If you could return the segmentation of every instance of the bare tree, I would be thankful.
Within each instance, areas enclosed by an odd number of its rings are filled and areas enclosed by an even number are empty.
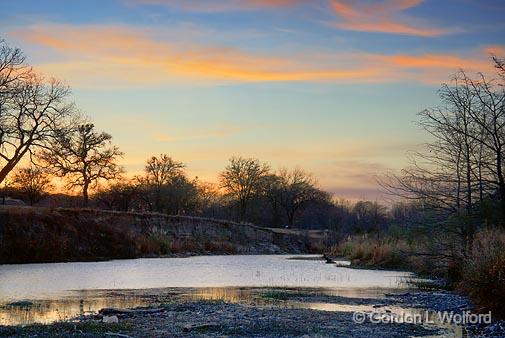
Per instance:
[[[102,132],[95,132],[93,124],[88,124],[81,125],[69,132],[58,132],[51,145],[51,148],[41,152],[39,157],[46,166],[53,169],[54,174],[67,179],[69,188],[80,188],[81,190],[85,205],[88,205],[89,199],[89,189],[97,184],[99,180],[108,180],[117,178],[122,174],[123,170],[116,162],[123,154],[116,146],[112,146],[111,141],[112,135]]]
[[[493,60],[495,64],[495,68],[497,69],[499,75],[503,80],[505,77],[505,58],[501,58],[496,56],[493,56]]]
[[[181,162],[176,161],[166,154],[161,154],[159,157],[153,156],[148,160],[145,169],[146,176],[145,178],[149,184],[160,186],[168,183],[175,177],[182,174],[185,167],[185,165]]]
[[[249,202],[262,187],[262,181],[269,172],[271,168],[266,164],[260,163],[258,159],[237,157],[232,157],[229,164],[224,171],[220,173],[220,181],[221,187],[225,189],[232,196],[237,199],[239,206],[239,216],[241,221],[245,220],[247,210]]]
[[[471,254],[473,239],[480,223],[505,225],[505,179],[504,175],[505,131],[505,91],[502,65],[495,57],[494,61],[499,74],[498,79],[488,80],[482,73],[472,78],[462,70],[457,73],[450,84],[444,84],[439,92],[442,104],[438,107],[421,112],[421,126],[433,137],[423,152],[414,153],[411,166],[403,170],[400,175],[392,175],[383,186],[392,193],[417,201],[431,216],[431,228],[444,229],[445,236],[456,236],[459,240],[450,239],[438,246],[443,250],[449,250],[457,256]],[[491,219],[484,213],[484,204],[491,202],[500,215]]]
[[[168,212],[166,209],[168,203],[165,199],[166,195],[168,195],[168,187],[178,178],[185,177],[184,169],[185,165],[181,162],[176,161],[166,154],[161,154],[159,157],[153,156],[147,160],[147,163],[144,170],[146,173],[142,176],[137,176],[136,178],[143,193],[142,192],[141,198],[147,203],[149,211]]]
[[[317,183],[313,176],[299,168],[290,171],[284,168],[279,170],[278,177],[279,177],[278,186],[279,202],[286,215],[289,227],[293,225],[297,212],[301,210],[305,205],[311,202],[328,199],[327,193],[320,190],[316,187]]]
[[[65,129],[68,125],[74,111],[73,105],[67,101],[70,91],[68,87],[53,79],[47,81],[35,74],[25,62],[24,56],[19,49],[11,48],[0,40],[0,183],[4,180],[7,176],[26,155],[32,156],[35,149],[47,148],[55,131]]]
[[[120,180],[122,181],[117,181],[109,185],[105,188],[100,189],[94,197],[95,198],[106,206],[108,209],[122,211],[130,211],[134,206],[137,199],[139,193],[138,188],[135,184],[135,182]]]
[[[504,220],[503,224],[505,227],[505,138],[505,83],[496,83],[496,80],[487,80],[482,73],[479,79],[471,79],[463,73],[462,80],[465,87],[469,87],[474,93],[478,104],[477,108],[472,107],[469,111],[470,116],[473,122],[482,132],[481,137],[468,133],[464,133],[482,145],[487,155],[484,165],[490,174],[485,179],[486,183],[496,190],[501,200],[501,204],[502,216]],[[498,70],[501,70],[500,64],[496,64]]]
[[[197,188],[198,196],[198,211],[202,214],[207,215],[211,217],[215,217],[216,209],[218,209],[222,203],[222,195],[219,191],[219,187],[213,183],[199,181],[196,177],[195,184]]]
[[[13,90],[17,87],[17,82],[25,79],[26,76],[32,72],[30,67],[26,64],[25,56],[19,48],[10,47],[5,41],[0,39],[0,95],[12,94]]]
[[[43,199],[48,194],[48,190],[53,188],[51,177],[47,170],[43,168],[31,165],[32,166],[21,168],[16,171],[12,179],[13,187],[19,190],[27,199],[31,206]]]

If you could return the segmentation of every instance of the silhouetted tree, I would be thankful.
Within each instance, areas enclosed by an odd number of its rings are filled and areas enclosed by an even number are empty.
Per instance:
[[[18,88],[19,83],[25,80],[32,72],[31,67],[27,66],[25,56],[19,48],[14,48],[8,45],[4,40],[0,39],[0,98],[5,99],[7,94],[15,94]]]
[[[108,209],[122,211],[128,211],[136,206],[135,202],[138,198],[139,192],[138,186],[132,182],[127,181],[125,182],[121,181],[117,181],[105,188],[97,192],[95,198],[107,207]]]
[[[219,190],[217,185],[212,183],[198,181],[198,177],[195,181],[198,197],[198,204],[197,208],[199,213],[206,216],[211,217],[216,217],[217,215],[218,209],[222,208],[225,203],[222,200],[222,194],[220,194]]]
[[[31,165],[33,166],[21,168],[16,171],[12,180],[12,186],[22,193],[22,194],[28,201],[31,206],[43,199],[48,194],[48,190],[53,188],[51,177],[47,171],[43,168]]]
[[[386,208],[376,202],[366,201],[358,201],[354,206],[352,210],[355,220],[356,227],[361,230],[369,231],[370,230],[374,230],[377,236],[380,237],[380,233],[382,228],[387,224],[387,215]]]
[[[54,174],[61,177],[65,177],[68,182],[68,187],[73,188],[78,187],[81,189],[84,203],[87,207],[89,199],[89,188],[95,186],[99,180],[108,180],[117,178],[122,174],[123,170],[117,163],[118,158],[124,154],[116,147],[111,144],[112,135],[102,132],[96,132],[93,124],[87,123],[79,126],[70,131],[61,132],[57,132],[50,149],[45,150],[41,152],[39,157],[46,166],[52,169]]]
[[[232,157],[229,161],[230,163],[219,176],[221,185],[227,192],[231,196],[237,200],[239,204],[239,217],[241,221],[245,220],[248,205],[251,200],[262,188],[262,181],[270,171],[268,164],[260,163],[258,159],[237,157]]]
[[[173,193],[168,191],[168,187],[179,177],[183,177],[185,175],[184,171],[185,165],[181,162],[176,161],[166,154],[161,154],[159,157],[153,156],[147,160],[147,163],[144,170],[145,174],[142,176],[137,176],[136,178],[139,183],[139,186],[142,192],[141,197],[145,202],[147,204],[149,211],[168,212],[167,195]]]
[[[311,202],[320,201],[328,199],[328,195],[316,187],[317,183],[313,176],[299,168],[290,171],[284,168],[279,170],[276,191],[279,197],[279,203],[286,215],[288,221],[288,225],[293,226],[296,214],[306,205]]]
[[[68,87],[53,79],[46,81],[41,77],[36,75],[26,63],[23,53],[18,49],[10,47],[4,42],[0,40],[0,182],[2,182],[21,160],[27,155],[31,156],[36,149],[47,149],[54,134],[67,128],[74,113],[74,106],[67,101],[70,91]]]
[[[490,81],[482,74],[472,77],[462,70],[457,73],[450,84],[444,84],[439,92],[441,100],[440,106],[420,112],[421,125],[432,137],[432,141],[428,143],[425,151],[415,153],[412,158],[412,165],[402,171],[401,175],[393,175],[384,186],[391,192],[414,201],[421,206],[425,217],[424,222],[431,234],[438,232],[440,236],[431,236],[438,249],[432,251],[446,255],[449,251],[455,264],[463,257],[471,255],[473,240],[479,225],[497,223],[505,226],[505,175],[504,171],[505,135],[505,88],[502,66],[496,57],[494,61],[499,77]],[[485,211],[489,204],[498,206],[500,216],[496,217]]]

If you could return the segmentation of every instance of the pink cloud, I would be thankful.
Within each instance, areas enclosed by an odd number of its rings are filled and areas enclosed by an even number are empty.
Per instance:
[[[337,83],[414,81],[426,83],[439,83],[445,81],[460,68],[485,72],[491,67],[488,50],[478,50],[466,55],[450,54],[395,54],[389,55],[376,53],[352,52],[345,53],[316,51],[284,54],[270,54],[258,53],[229,46],[205,44],[199,44],[192,41],[163,41],[152,37],[148,31],[128,26],[89,26],[51,25],[26,28],[12,33],[26,42],[42,46],[45,52],[55,51],[59,56],[59,60],[49,64],[36,65],[43,71],[71,81],[73,85],[88,82],[105,84],[109,78],[118,83],[142,85],[149,84],[154,85],[171,81],[180,83],[185,79],[191,83],[208,82],[331,82]],[[501,46],[493,46],[492,51],[500,51]]]
[[[333,25],[341,29],[366,32],[375,32],[430,37],[453,33],[457,31],[456,29],[438,28],[434,27],[403,13],[405,11],[421,4],[422,0],[388,0],[373,2],[366,2],[362,0],[351,1],[349,0],[331,0],[331,7],[336,15],[338,15],[341,20]]]

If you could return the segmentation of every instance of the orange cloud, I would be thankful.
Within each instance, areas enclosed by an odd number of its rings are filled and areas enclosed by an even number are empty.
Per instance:
[[[422,55],[396,55],[381,57],[383,56],[377,57],[377,58],[403,68],[418,69],[446,69],[448,70],[456,68],[454,67],[475,70],[483,70],[489,68],[490,64],[489,60],[485,59],[465,58],[453,55],[439,54],[426,54]]]
[[[419,0],[387,0],[380,2],[365,2],[361,0],[356,1],[344,0],[331,0],[331,6],[333,10],[343,21],[333,24],[338,28],[348,30],[367,32],[376,32],[431,37],[438,36],[455,32],[455,29],[446,29],[429,27],[420,23],[412,24],[419,20],[403,15],[403,11],[417,6],[423,1]]]
[[[72,85],[87,83],[94,86],[98,83],[102,85],[111,79],[116,83],[136,84],[141,85],[187,81],[191,83],[224,82],[273,82],[297,81],[314,82],[318,81],[335,82],[385,82],[411,80],[431,83],[444,81],[454,72],[460,68],[484,71],[489,63],[488,56],[481,51],[472,57],[463,57],[456,55],[436,54],[414,55],[390,55],[363,53],[307,53],[279,55],[261,55],[230,47],[199,44],[192,42],[166,42],[151,37],[150,32],[125,26],[86,26],[52,25],[54,26],[32,27],[14,33],[23,40],[43,46],[45,51],[55,51],[62,60],[51,64],[37,65],[45,72],[70,80]]]
[[[126,27],[78,26],[57,26],[34,27],[14,33],[22,39],[55,50],[58,54],[66,56],[70,61],[63,61],[53,64],[39,65],[46,70],[58,73],[78,72],[86,77],[94,75],[101,76],[105,73],[121,79],[137,82],[165,82],[170,79],[187,78],[206,80],[236,81],[245,82],[270,81],[322,81],[358,79],[365,81],[372,79],[378,79],[383,75],[380,68],[372,66],[364,68],[359,65],[340,65],[327,66],[311,64],[293,56],[268,56],[245,52],[231,47],[196,45],[191,43],[177,44],[154,40],[146,32]]]
[[[505,47],[496,45],[497,46],[490,46],[486,48],[486,52],[489,54],[494,56],[505,57]]]

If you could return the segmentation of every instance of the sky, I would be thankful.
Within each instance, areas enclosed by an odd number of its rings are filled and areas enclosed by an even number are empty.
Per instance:
[[[231,156],[253,157],[269,163],[273,169],[301,167],[313,173],[322,187],[340,197],[352,199],[380,199],[384,197],[375,178],[406,166],[408,152],[420,149],[428,139],[416,123],[418,111],[439,105],[437,89],[461,68],[471,71],[492,72],[490,55],[505,56],[505,1],[385,0],[380,1],[308,0],[33,0],[14,1],[1,0],[0,38],[23,49],[31,65],[47,76],[54,76],[71,86],[73,99],[81,111],[92,118],[98,129],[112,133],[114,142],[126,154],[121,162],[130,174],[140,173],[147,158],[163,152],[186,164],[189,176],[214,183]]]

